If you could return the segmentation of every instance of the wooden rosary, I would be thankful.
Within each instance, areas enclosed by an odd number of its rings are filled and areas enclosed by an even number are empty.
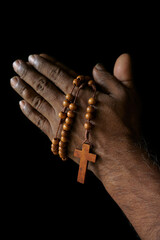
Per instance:
[[[93,89],[93,96],[89,98],[88,103],[89,104],[86,110],[86,112],[85,116],[86,122],[84,123],[85,133],[85,138],[82,144],[82,150],[76,149],[75,148],[74,155],[75,157],[80,158],[80,161],[78,174],[77,181],[81,183],[84,183],[86,174],[87,165],[88,161],[95,163],[96,159],[96,155],[89,152],[91,145],[89,141],[89,133],[93,126],[90,120],[92,120],[94,116],[93,113],[95,110],[94,106],[96,103],[96,85],[94,80],[93,80],[88,76],[79,75],[76,79],[73,80],[73,87],[70,93],[65,95],[65,99],[63,102],[63,110],[59,113],[59,117],[60,119],[56,134],[52,141],[51,147],[51,151],[52,151],[54,155],[59,155],[62,160],[65,161],[67,160],[67,147],[69,132],[71,130],[71,126],[73,123],[74,118],[76,114],[77,106],[76,101],[78,97],[80,90],[85,87],[86,84]],[[61,137],[59,138],[57,137],[61,124],[62,126]],[[74,97],[72,93],[76,86],[78,89],[75,96]]]

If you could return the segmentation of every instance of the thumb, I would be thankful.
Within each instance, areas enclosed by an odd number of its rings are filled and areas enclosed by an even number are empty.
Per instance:
[[[129,88],[132,88],[133,86],[133,80],[132,65],[131,58],[129,54],[125,53],[121,55],[117,58],[117,59],[115,63],[113,73],[116,78],[120,81],[121,81],[122,84]]]

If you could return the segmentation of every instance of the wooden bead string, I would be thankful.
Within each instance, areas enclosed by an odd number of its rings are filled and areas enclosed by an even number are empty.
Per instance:
[[[76,102],[78,95],[79,91],[82,87],[82,83],[84,82],[84,76],[78,76],[77,78],[73,80],[73,87],[70,94],[66,94],[66,98],[63,102],[64,109],[63,107],[63,109],[59,114],[60,119],[56,133],[55,138],[53,138],[51,146],[51,151],[52,151],[54,155],[59,155],[63,161],[67,160],[67,145],[69,133],[69,131],[73,122],[73,120],[75,116],[75,111],[77,108]],[[79,88],[75,97],[72,94],[75,87],[77,87]],[[60,138],[57,137],[61,125],[62,125],[63,123],[63,125]],[[67,111],[66,113],[67,109],[69,109],[68,112]]]
[[[86,117],[86,122],[84,123],[85,133],[85,138],[83,142],[84,143],[88,142],[86,143],[90,144],[89,139],[89,132],[93,126],[90,121],[92,120],[94,116],[93,114],[95,110],[94,106],[96,103],[95,94],[96,96],[96,87],[95,82],[93,79],[92,81],[90,77],[81,75],[74,79],[73,82],[73,87],[70,93],[66,94],[66,98],[63,102],[64,109],[63,107],[63,109],[59,114],[60,119],[56,133],[55,138],[53,138],[51,146],[51,151],[52,151],[54,155],[59,155],[63,161],[66,161],[68,157],[67,156],[67,147],[69,132],[71,130],[71,126],[73,122],[77,108],[76,101],[78,97],[80,91],[86,84],[88,81],[88,86],[92,88],[94,92],[92,97],[88,99],[88,104],[89,104],[86,110],[85,119]],[[57,137],[59,132],[61,124],[63,124],[60,138]],[[72,94],[75,87],[79,88],[78,89],[75,96]]]
[[[91,80],[88,81],[88,86],[92,88],[94,92],[93,91],[93,95],[90,99],[89,97],[88,103],[89,105],[87,107],[85,117],[87,121],[84,123],[85,133],[85,138],[82,144],[87,143],[91,145],[90,141],[89,140],[89,132],[92,128],[93,126],[91,122],[90,121],[94,118],[94,114],[95,110],[94,105],[96,104],[96,100],[95,98],[97,89],[96,88],[95,81]]]
[[[64,139],[61,137],[64,142],[60,141],[60,138],[56,137],[58,136],[59,129],[60,131],[60,126],[62,125],[65,120],[67,116],[67,115],[66,111],[69,105],[69,103],[71,103],[74,97],[72,94],[73,91],[75,87],[75,84],[72,89],[70,94],[66,94],[66,100],[63,101],[63,105],[64,107],[60,113],[59,114],[60,119],[56,133],[55,138],[53,138],[51,146],[51,151],[52,151],[54,155],[60,155],[60,158],[61,156],[62,160],[67,160],[66,153],[66,142],[67,144],[66,140],[66,136],[64,136],[65,131],[61,132],[61,134],[64,138]],[[62,158],[62,154],[64,157]],[[60,153],[63,152],[63,154]],[[60,152],[59,150],[60,147]]]

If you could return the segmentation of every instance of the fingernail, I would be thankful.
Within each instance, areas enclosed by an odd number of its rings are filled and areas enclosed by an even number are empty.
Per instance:
[[[97,63],[95,67],[96,67],[96,69],[101,71],[104,70],[105,70],[105,68],[103,64],[101,63]]]
[[[28,58],[29,62],[32,64],[36,63],[35,62],[35,55],[30,55]]]
[[[10,82],[12,87],[15,88],[18,86],[18,78],[16,77],[12,77],[14,78],[11,78]]]
[[[26,103],[24,102],[26,101],[23,100],[19,101],[20,108],[24,110],[25,108]]]
[[[13,62],[13,67],[16,72],[19,67],[21,63],[21,61],[19,60],[15,60],[17,61]]]

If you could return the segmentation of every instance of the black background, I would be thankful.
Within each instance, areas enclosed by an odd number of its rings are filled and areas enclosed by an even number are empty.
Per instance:
[[[104,62],[109,72],[113,70],[114,62],[121,53],[127,52],[131,54],[133,60],[135,83],[143,104],[142,121],[143,132],[151,150],[159,157],[159,142],[157,138],[159,134],[159,49],[159,27],[156,6],[141,6],[134,4],[119,6],[115,2],[112,6],[98,2],[90,4],[74,2],[70,4],[61,2],[43,3],[23,2],[14,5],[9,4],[3,8],[5,15],[1,20],[1,61],[2,84],[1,91],[1,118],[2,122],[1,127],[3,145],[1,159],[2,192],[4,216],[3,220],[6,237],[9,234],[23,238],[27,236],[44,236],[45,239],[56,236],[79,237],[93,237],[113,239],[137,239],[136,234],[121,210],[110,197],[100,182],[92,173],[88,171],[85,186],[76,182],[78,166],[70,160],[64,163],[50,153],[50,142],[44,134],[25,118],[19,109],[18,101],[22,99],[11,89],[9,80],[14,74],[11,63],[18,58],[27,60],[28,55],[36,53],[47,53],[53,56],[78,72],[84,74],[91,74],[93,66],[98,62]]]

